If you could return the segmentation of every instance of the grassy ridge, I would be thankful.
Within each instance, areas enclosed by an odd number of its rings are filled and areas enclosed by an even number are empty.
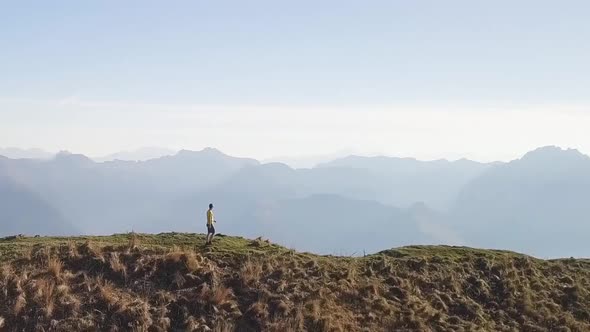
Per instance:
[[[0,240],[0,262],[10,260],[20,256],[28,250],[37,247],[57,247],[69,245],[73,242],[79,244],[90,242],[98,247],[117,246],[123,246],[128,245],[133,236],[141,245],[142,248],[148,248],[158,250],[165,250],[175,247],[190,248],[197,251],[206,251],[212,254],[217,255],[225,253],[240,254],[251,254],[272,252],[273,250],[284,251],[289,251],[286,249],[276,245],[268,246],[263,251],[257,250],[250,245],[252,241],[239,237],[229,237],[222,234],[217,235],[215,246],[210,248],[205,247],[205,235],[201,234],[179,233],[164,233],[156,235],[146,234],[117,234],[109,236],[90,236],[68,237],[19,237],[15,239],[10,239]]]
[[[187,331],[512,331],[590,331],[590,265],[587,261],[570,259],[545,261],[510,252],[441,246],[413,246],[383,251],[377,254],[359,258],[322,256],[296,252],[261,239],[251,240],[235,237],[219,236],[212,247],[204,247],[204,235],[171,233],[155,235],[125,234],[101,237],[55,238],[20,238],[0,241],[0,325],[10,330],[40,330]]]

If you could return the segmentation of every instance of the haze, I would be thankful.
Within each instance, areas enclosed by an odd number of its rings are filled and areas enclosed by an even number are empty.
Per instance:
[[[74,0],[0,1],[0,331],[590,331],[590,0],[167,0]]]
[[[559,145],[590,153],[590,143],[587,87],[590,83],[588,2],[582,1],[498,1],[487,3],[467,1],[430,1],[412,2],[390,1],[300,1],[289,4],[272,1],[175,1],[163,6],[155,3],[107,1],[96,2],[56,1],[29,5],[23,2],[3,4],[0,14],[0,145],[4,147],[40,148],[50,151],[68,150],[95,156],[146,146],[194,149],[213,146],[231,154],[261,159],[329,154],[344,150],[366,155],[381,154],[429,159],[465,157],[480,161],[511,160],[541,145]]]

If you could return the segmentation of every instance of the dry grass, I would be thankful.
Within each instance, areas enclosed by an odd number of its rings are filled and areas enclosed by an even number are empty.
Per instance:
[[[82,246],[78,247],[78,252],[83,256],[93,259],[102,263],[106,262],[106,261],[102,253],[102,249],[101,247],[90,240],[87,240]]]
[[[193,251],[189,251],[185,253],[185,264],[188,271],[192,272],[198,270],[201,265],[203,258],[199,255],[198,255]]]
[[[33,256],[33,248],[28,248],[24,250],[21,257],[25,260],[29,261],[32,260]]]
[[[59,258],[55,257],[52,257],[48,259],[47,268],[48,273],[57,279],[61,278],[62,271],[63,267],[63,263],[62,262]]]
[[[234,332],[236,329],[233,323],[225,321],[221,321],[216,323],[214,329],[213,327],[213,332]]]
[[[243,264],[240,270],[240,275],[242,279],[244,285],[252,285],[257,283],[260,281],[260,277],[262,273],[262,262],[256,262],[249,259]]]
[[[209,299],[208,299],[210,303],[216,306],[219,306],[223,304],[228,302],[231,298],[232,294],[232,290],[222,286],[217,288],[210,293]]]
[[[67,244],[68,251],[69,257],[74,259],[79,258],[78,247],[75,241],[69,240]]]
[[[109,260],[109,264],[113,272],[119,273],[123,276],[126,281],[127,279],[127,266],[121,261],[120,254],[116,252],[111,252]]]
[[[46,318],[52,317],[54,312],[55,306],[55,283],[56,282],[44,279],[40,279],[37,284],[37,294],[38,298],[37,299]]]
[[[136,249],[138,248],[140,244],[140,240],[138,235],[134,232],[132,232],[129,234],[129,238],[128,247],[130,250]]]
[[[475,331],[590,331],[590,263],[582,260],[543,261],[511,253],[447,247],[408,247],[362,258],[313,256],[282,249],[263,240],[243,241],[220,237],[215,246],[196,253],[187,241],[172,247],[148,246],[150,238],[143,235],[141,248],[124,235],[118,247],[97,242],[72,241],[54,246],[40,246],[22,258],[3,265],[0,269],[0,330],[57,330],[168,331],[172,330],[205,331]]]
[[[16,300],[12,309],[12,312],[14,316],[19,316],[25,307],[27,303],[25,296],[23,294],[19,294],[16,299]]]
[[[109,281],[105,281],[101,279],[103,278],[98,278],[96,282],[97,287],[99,296],[100,299],[104,301],[107,305],[110,310],[113,307],[119,302],[119,298],[117,292],[114,285]]]

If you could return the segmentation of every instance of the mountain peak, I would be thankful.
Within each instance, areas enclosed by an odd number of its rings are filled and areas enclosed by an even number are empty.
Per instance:
[[[541,147],[527,153],[520,159],[524,161],[543,162],[549,162],[553,161],[557,159],[562,160],[589,160],[590,158],[576,149],[569,148],[565,149],[557,146],[544,146],[546,147]]]
[[[209,147],[203,149],[198,151],[192,150],[183,149],[179,151],[178,151],[177,155],[180,156],[186,156],[203,155],[216,156],[225,155],[224,153],[217,149]]]
[[[177,151],[167,148],[153,146],[155,147],[143,147],[133,150],[120,151],[112,154],[100,157],[94,158],[94,160],[98,162],[115,161],[145,161],[153,159],[161,158],[161,157],[174,155]]]
[[[6,148],[0,148],[0,155],[1,155],[10,159],[48,159],[54,156],[53,154],[43,150],[37,148],[23,149],[11,147]]]
[[[93,161],[89,158],[82,154],[75,154],[65,150],[59,152],[55,155],[54,160],[57,162],[68,163],[89,164],[93,163]]]
[[[210,147],[206,147],[200,151],[200,153],[212,155],[225,155],[224,153],[219,150],[215,148]]]

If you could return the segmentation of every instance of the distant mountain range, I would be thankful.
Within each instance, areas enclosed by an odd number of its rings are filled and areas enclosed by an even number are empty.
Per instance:
[[[157,147],[145,147],[134,150],[128,151],[123,151],[100,157],[91,158],[98,162],[112,161],[116,160],[129,161],[145,161],[158,158],[165,156],[170,156],[176,154],[177,151],[172,149]]]
[[[509,248],[534,254],[553,256],[559,255],[580,256],[590,256],[590,250],[586,237],[590,234],[590,158],[576,150],[564,150],[554,147],[545,147],[526,154],[523,158],[491,168],[469,182],[459,194],[448,216],[449,225],[460,231],[469,244],[493,248]]]
[[[540,256],[590,255],[585,239],[590,227],[587,218],[590,214],[590,158],[575,150],[546,147],[527,153],[523,158],[507,163],[480,163],[467,160],[449,161],[422,161],[406,158],[348,156],[307,169],[294,169],[280,163],[261,163],[253,159],[232,157],[212,148],[196,151],[183,150],[173,154],[143,161],[116,160],[97,162],[85,156],[62,152],[49,159],[20,159],[0,158],[0,235],[26,234],[62,234],[81,233],[104,234],[123,232],[203,231],[206,207],[209,202],[215,203],[220,232],[253,237],[262,235],[298,249],[326,253],[347,253],[372,252],[397,245],[441,243],[512,249]]]
[[[92,157],[91,159],[97,162],[101,162],[118,160],[127,161],[144,161],[170,155],[174,155],[177,151],[171,149],[158,147],[143,147],[135,150],[125,151],[118,152],[104,156],[96,157]],[[57,154],[34,148],[32,149],[10,148],[0,148],[0,156],[2,156],[13,159],[49,159],[55,156]]]
[[[373,177],[362,182],[368,185],[369,181],[376,181],[370,184],[372,188],[377,188],[375,199],[383,203],[405,206],[409,206],[417,202],[425,202],[428,206],[441,210],[446,210],[453,201],[463,186],[476,177],[481,174],[493,164],[480,163],[464,159],[452,162],[447,160],[421,161],[411,158],[375,157],[348,156],[331,162],[318,165],[319,168],[328,168],[332,170],[348,170],[353,169],[365,171]]]
[[[40,149],[28,149],[12,148],[0,148],[0,155],[8,158],[17,159],[48,159],[54,156],[54,154],[45,151]]]

